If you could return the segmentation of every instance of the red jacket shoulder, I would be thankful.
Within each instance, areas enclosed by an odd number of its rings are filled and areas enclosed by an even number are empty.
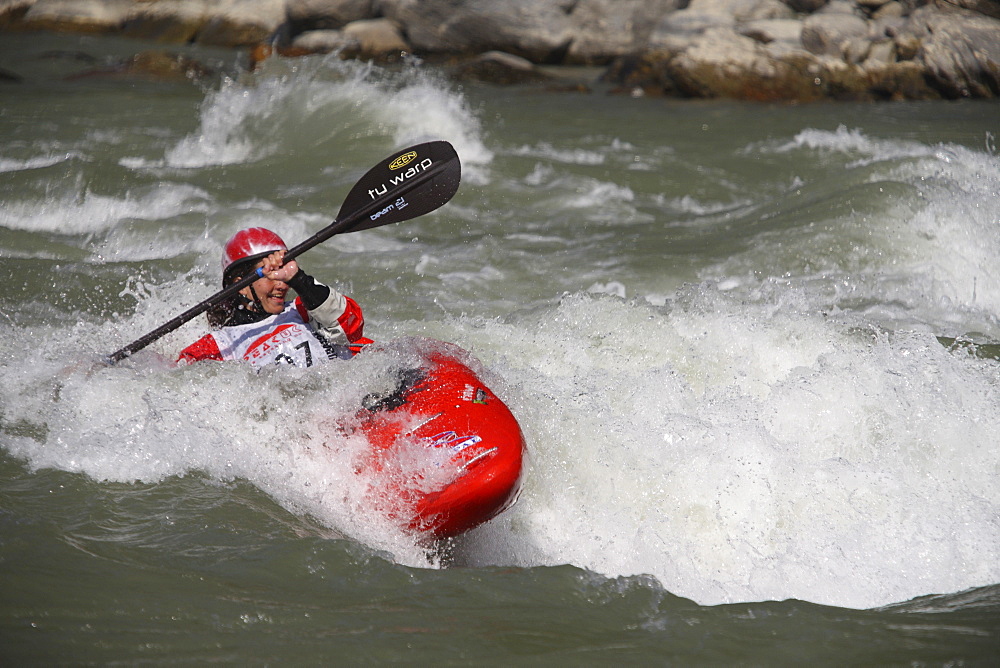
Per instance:
[[[208,360],[222,361],[223,357],[216,341],[212,334],[207,334],[181,351],[176,362],[179,363],[189,364],[197,361]]]

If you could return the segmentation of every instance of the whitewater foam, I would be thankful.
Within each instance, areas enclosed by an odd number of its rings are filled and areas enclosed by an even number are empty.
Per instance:
[[[482,332],[463,332],[478,342],[501,338],[518,356],[495,354],[487,358],[513,388],[512,409],[523,418],[533,457],[525,491],[509,522],[519,543],[506,557],[522,565],[569,562],[611,575],[654,574],[669,591],[707,604],[793,597],[851,607],[870,607],[933,591],[953,591],[997,581],[1000,534],[993,519],[998,507],[1000,459],[990,451],[991,434],[999,427],[993,407],[1000,393],[1000,364],[949,352],[931,336],[864,332],[770,296],[749,304],[706,285],[693,287],[662,310],[610,298],[567,298],[557,310],[515,325],[487,324]],[[472,559],[494,564],[497,556],[481,553]]]
[[[141,187],[130,190],[121,195],[105,195],[92,191],[82,182],[72,181],[61,186],[44,199],[9,202],[0,213],[0,227],[37,232],[54,232],[74,234],[83,234],[108,230],[130,221],[162,220],[186,213],[208,211],[212,206],[210,195],[199,188],[185,184],[160,183],[153,187]]]
[[[199,128],[165,152],[164,165],[186,168],[252,163],[280,155],[316,157],[328,148],[332,157],[343,151],[343,145],[356,145],[358,136],[377,134],[389,136],[397,148],[432,138],[450,140],[467,166],[488,165],[493,155],[479,140],[478,119],[471,113],[462,97],[449,91],[442,81],[427,72],[410,67],[393,75],[358,61],[343,61],[334,55],[287,61],[283,59],[268,60],[256,74],[237,80],[226,80],[219,89],[208,94],[201,106]]]
[[[990,336],[1000,336],[1000,279],[994,263],[1000,252],[1000,202],[994,194],[1000,189],[1000,158],[956,145],[928,145],[910,141],[872,139],[863,132],[840,127],[835,131],[806,130],[774,148],[755,147],[762,152],[824,151],[828,160],[842,160],[847,174],[832,184],[837,190],[830,196],[831,181],[820,184],[803,181],[786,200],[799,218],[805,213],[812,221],[808,226],[789,229],[777,226],[758,235],[754,247],[700,271],[701,278],[719,280],[734,276],[743,277],[748,290],[760,281],[779,278],[796,287],[810,286],[812,307],[823,310],[852,309],[861,312],[870,304],[869,317],[887,328],[933,331],[940,334],[961,335],[973,328]]]

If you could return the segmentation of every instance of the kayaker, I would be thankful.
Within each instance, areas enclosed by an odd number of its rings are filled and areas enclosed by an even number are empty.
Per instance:
[[[225,245],[222,258],[223,288],[256,271],[261,277],[235,295],[233,299],[208,311],[207,316],[213,331],[182,350],[177,363],[190,363],[201,360],[245,361],[258,368],[275,364],[289,364],[306,367],[331,359],[348,359],[370,340],[363,337],[364,320],[361,308],[355,301],[319,282],[302,270],[294,259],[284,264],[287,246],[277,234],[265,228],[255,227],[238,231]],[[298,295],[291,302],[285,299],[290,288]]]

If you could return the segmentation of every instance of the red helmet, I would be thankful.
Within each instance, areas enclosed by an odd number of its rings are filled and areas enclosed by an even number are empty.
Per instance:
[[[238,267],[258,260],[277,250],[287,250],[287,246],[277,234],[265,228],[259,227],[254,227],[238,231],[226,244],[222,256],[222,266],[224,278]]]

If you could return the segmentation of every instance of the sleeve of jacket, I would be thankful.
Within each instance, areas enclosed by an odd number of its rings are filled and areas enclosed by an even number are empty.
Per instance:
[[[223,361],[223,357],[215,339],[211,334],[207,334],[181,351],[175,363],[179,365],[184,364],[190,364],[198,361],[207,360]]]
[[[297,292],[296,307],[306,322],[312,321],[323,333],[331,343],[345,345],[351,344],[363,338],[364,320],[361,308],[354,300],[319,282],[300,270],[288,283]]]

